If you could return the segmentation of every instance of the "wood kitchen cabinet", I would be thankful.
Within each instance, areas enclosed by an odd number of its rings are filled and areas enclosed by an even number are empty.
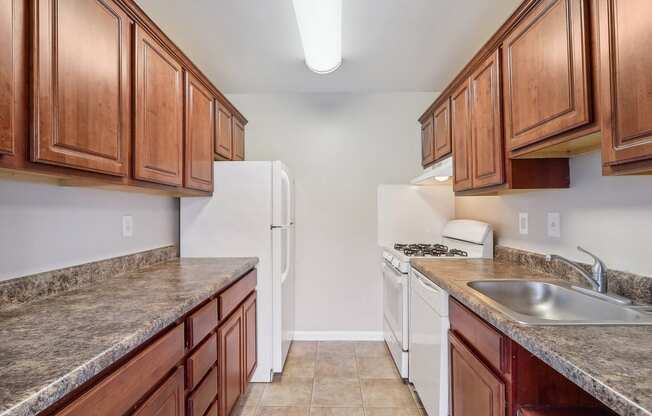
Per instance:
[[[449,155],[452,150],[451,136],[450,119],[450,101],[446,100],[439,107],[435,109],[433,116],[433,145],[434,159],[438,160]]]
[[[463,82],[452,94],[450,99],[451,115],[451,131],[453,151],[453,188],[455,192],[468,190],[473,187],[472,166],[471,122],[470,109],[470,92],[468,82]]]
[[[245,130],[244,123],[236,117],[233,117],[233,160],[237,160],[241,161],[245,160]]]
[[[136,47],[135,135],[134,152],[134,176],[138,179],[168,185],[181,186],[183,182],[183,114],[184,106],[183,69],[180,63],[155,39],[143,29],[137,26],[135,39]]]
[[[479,359],[473,353],[462,341],[453,334],[449,334],[450,362],[451,416],[504,416],[506,405],[505,384]]]
[[[257,364],[257,295],[254,291],[243,304],[243,321],[244,325],[243,330],[244,333],[243,340],[244,370],[243,375],[243,391],[245,391],[247,382],[252,376]]]
[[[223,105],[218,101],[216,104],[216,130],[215,151],[216,157],[228,160],[233,160],[233,127],[232,114],[227,107]]]
[[[204,191],[213,191],[213,157],[215,126],[214,97],[206,86],[190,73],[186,71],[186,122],[184,176],[184,187]]]
[[[220,327],[217,332],[218,340],[218,349],[219,353],[218,366],[220,370],[220,389],[219,393],[220,401],[220,415],[229,415],[243,392],[243,380],[245,377],[245,370],[243,367],[244,324],[244,319],[242,309],[238,308]]]
[[[130,121],[131,101],[131,43],[132,23],[127,14],[112,0],[72,0],[66,1],[38,0],[34,2],[36,20],[34,24],[35,50],[33,98],[36,121],[32,145],[31,161],[120,176],[127,175],[131,127]]]
[[[145,402],[132,416],[185,416],[184,410],[185,406],[184,399],[184,371],[183,367],[179,367]]]
[[[422,166],[426,166],[430,164],[435,160],[434,143],[434,120],[432,114],[429,114],[423,118],[421,122],[421,135],[422,157]]]
[[[601,93],[603,170],[605,174],[612,175],[646,173],[652,172],[652,94],[652,56],[649,52],[649,46],[652,42],[652,2],[645,0],[600,0],[593,2],[596,15],[599,40],[600,86]]]
[[[25,27],[24,23],[24,2],[20,0],[5,0],[0,3],[0,154],[14,155],[16,139],[20,139],[20,123],[26,112],[24,107],[20,105],[20,83],[24,81],[25,66],[21,56],[21,52],[24,41],[23,31]]]
[[[588,0],[545,0],[539,2],[515,27],[502,43],[504,96],[505,134],[508,150],[514,150],[539,142],[567,131],[588,124],[591,120],[591,102],[588,43],[589,31],[587,13]]]

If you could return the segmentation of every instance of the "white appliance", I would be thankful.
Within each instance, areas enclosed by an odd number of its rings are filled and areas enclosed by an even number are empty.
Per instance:
[[[215,189],[212,198],[182,198],[180,210],[180,254],[184,257],[258,257],[257,313],[258,331],[258,364],[252,382],[271,382],[273,373],[282,371],[295,330],[294,267],[294,183],[288,168],[281,161],[214,162]]]
[[[409,378],[418,393],[426,412],[430,416],[448,416],[448,360],[447,333],[450,326],[448,316],[448,294],[416,270],[412,269],[410,284],[410,326],[409,365],[410,371]]]

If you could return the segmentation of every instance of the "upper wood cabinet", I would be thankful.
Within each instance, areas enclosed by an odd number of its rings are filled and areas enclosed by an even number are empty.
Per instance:
[[[469,84],[468,81],[461,84],[453,93],[450,99],[451,117],[451,131],[453,151],[453,187],[455,192],[464,191],[473,188],[471,131],[470,96]]]
[[[433,116],[434,127],[433,128],[433,143],[434,159],[438,160],[450,154],[452,150],[450,120],[450,101],[446,100],[442,105],[435,109]]]
[[[499,52],[497,51],[487,58],[472,74],[469,81],[470,96],[472,167],[474,188],[479,188],[503,184],[505,179],[504,170],[504,154],[502,124],[502,115],[500,99],[500,59]]]
[[[132,23],[126,13],[111,0],[38,0],[33,4],[36,9],[34,16],[35,51],[33,97],[36,120],[31,159],[34,161],[114,175],[123,176],[127,174],[130,138],[131,68],[130,64]]]
[[[588,32],[585,0],[543,0],[513,29],[504,41],[503,46],[504,69],[503,73],[504,87],[505,134],[509,150],[517,149],[584,125],[591,121],[591,114],[587,44]]]
[[[208,88],[191,74],[186,71],[186,125],[185,158],[184,168],[185,172],[184,187],[205,191],[213,191],[213,157],[215,126],[214,98]]]
[[[24,2],[16,0],[5,0],[0,3],[0,154],[13,154],[16,138],[15,119],[16,112],[22,110],[16,106],[17,100],[17,86],[16,77],[26,68],[21,68],[19,61],[19,54],[21,43],[21,30],[23,26],[21,19],[23,11],[16,8],[22,7]]]
[[[243,123],[237,118],[233,116],[233,160],[245,160],[245,128]]]
[[[433,124],[434,120],[432,115],[428,115],[427,118],[422,121],[421,130],[422,159],[422,165],[425,166],[430,164],[435,160],[434,143],[434,128]]]
[[[134,161],[134,177],[138,179],[168,185],[181,186],[183,181],[183,115],[184,105],[183,70],[181,64],[156,40],[143,29],[137,26],[135,39],[136,45],[136,91]]]
[[[648,0],[601,0],[593,3],[597,9],[597,24],[599,39],[600,76],[603,144],[603,163],[607,174],[643,173],[652,171],[652,56],[649,52],[649,46],[652,42],[652,2]]]
[[[218,330],[218,349],[219,353],[218,364],[220,371],[220,388],[219,395],[220,415],[229,415],[236,404],[243,390],[243,379],[245,376],[245,371],[243,367],[243,343],[244,331],[243,312],[242,308],[238,308]]]
[[[226,106],[222,105],[219,101],[216,104],[216,129],[215,152],[219,157],[229,160],[233,159],[233,132],[232,115]]]

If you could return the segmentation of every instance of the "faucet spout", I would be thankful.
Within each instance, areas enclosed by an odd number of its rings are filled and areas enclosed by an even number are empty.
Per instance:
[[[594,259],[594,263],[592,266],[592,273],[590,274],[575,262],[558,255],[546,255],[546,260],[548,261],[557,260],[571,267],[589,282],[593,290],[605,295],[607,292],[606,268],[604,264],[598,257],[578,246],[577,249],[582,252],[589,255]]]

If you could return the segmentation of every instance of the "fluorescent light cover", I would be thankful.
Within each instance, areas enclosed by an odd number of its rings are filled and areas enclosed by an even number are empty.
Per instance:
[[[326,74],[334,71],[340,67],[342,60],[341,40],[342,36],[342,0],[293,0],[294,8],[304,52],[306,64],[311,71],[320,74]]]

